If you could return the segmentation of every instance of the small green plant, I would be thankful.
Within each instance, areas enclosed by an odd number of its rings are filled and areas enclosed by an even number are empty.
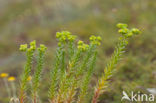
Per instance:
[[[56,50],[55,58],[55,62],[50,72],[49,91],[47,91],[48,99],[50,103],[85,103],[90,101],[86,101],[86,97],[88,93],[88,86],[90,82],[92,75],[93,74],[96,62],[98,50],[97,49],[100,44],[101,38],[100,36],[92,36],[89,38],[90,42],[91,43],[87,44],[80,40],[76,42],[76,36],[72,35],[70,32],[66,31],[61,31],[63,32],[58,32],[56,33],[56,37],[58,40],[58,46]],[[30,84],[29,84],[28,80],[32,82],[31,89],[31,102],[34,103],[40,103],[40,98],[38,93],[41,83],[40,83],[42,76],[41,76],[43,68],[43,65],[45,61],[44,59],[46,51],[47,48],[42,44],[37,48],[36,46],[36,42],[34,41],[32,42],[31,42],[29,47],[29,49],[27,44],[21,45],[20,47],[20,51],[26,52],[27,61],[25,67],[24,66],[24,71],[21,77],[19,97],[19,102],[16,103],[25,103],[27,95],[28,88]],[[112,77],[114,70],[115,72],[115,66],[121,58],[121,57],[125,50],[125,48],[128,44],[128,39],[134,35],[140,34],[139,30],[135,28],[129,30],[127,24],[118,23],[117,26],[119,29],[119,33],[122,34],[117,45],[113,54],[110,60],[104,69],[104,72],[96,85],[94,93],[92,99],[92,103],[97,103],[98,101],[99,96],[105,91],[109,83],[109,79]],[[32,71],[33,59],[34,53],[35,55],[36,47],[37,49],[37,65],[33,76],[32,77],[32,81],[30,76]],[[3,77],[5,82],[6,82],[7,73],[6,75],[5,73],[0,75]],[[10,95],[10,91],[8,87],[8,84],[6,84],[8,93],[9,97]]]
[[[100,45],[101,38],[99,37],[92,36],[91,39],[91,41],[89,45],[84,43],[83,41],[78,41],[77,46],[75,46],[74,41],[76,37],[70,34],[72,33],[65,31],[61,32],[58,32],[56,35],[56,36],[58,39],[59,40],[58,47],[56,54],[56,62],[54,66],[54,69],[52,69],[51,76],[51,83],[49,91],[49,99],[51,102],[52,103],[60,103],[65,102],[70,103],[74,101],[75,100],[74,97],[77,91],[75,90],[78,88],[82,85],[87,86],[89,82],[87,84],[85,81],[80,85],[77,84],[80,83],[83,77],[84,78],[89,80],[93,71],[93,65],[96,59],[95,53],[96,55],[96,49],[98,45]],[[65,54],[68,54],[69,59],[68,57],[69,62],[68,62],[65,67]],[[84,89],[82,93],[87,90],[87,88],[82,88]],[[65,48],[66,45],[69,49],[67,50]],[[78,99],[82,99],[84,97],[80,96],[82,97]],[[64,52],[67,51],[68,51],[69,52]]]
[[[119,23],[118,25],[117,23],[117,28],[118,26],[119,30],[118,32],[123,35],[119,38],[119,41],[112,56],[110,60],[106,66],[104,70],[104,72],[102,76],[99,80],[96,86],[93,99],[92,102],[93,103],[97,103],[98,99],[98,98],[106,89],[109,83],[108,83],[110,78],[112,77],[113,73],[116,70],[114,69],[116,65],[121,58],[122,54],[125,52],[125,48],[128,44],[128,39],[134,35],[136,35],[140,34],[140,31],[138,29],[134,28],[132,29],[128,29],[128,25],[126,24]]]

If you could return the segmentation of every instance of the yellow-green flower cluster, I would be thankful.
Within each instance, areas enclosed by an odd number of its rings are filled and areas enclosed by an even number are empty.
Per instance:
[[[120,28],[118,32],[121,34],[127,34],[129,31],[129,29],[125,28],[121,29]]]
[[[40,43],[40,47],[38,49],[39,51],[44,52],[48,49],[47,48],[45,45],[41,44]]]
[[[90,39],[89,37],[91,44],[96,45],[101,45],[101,43],[100,43],[102,39],[100,38],[102,37],[98,36],[97,37],[93,35],[92,37],[91,35]]]
[[[128,29],[127,27],[129,26],[126,24],[121,23],[117,24],[118,29],[119,28],[118,32],[124,36],[126,37],[130,37],[134,35],[140,34],[140,30],[136,28]]]
[[[128,26],[128,25],[123,23],[119,23],[118,22],[117,27],[121,29],[129,27]]]
[[[27,44],[24,44],[20,45],[20,46],[19,50],[24,52],[25,51],[27,50]]]
[[[59,41],[60,46],[61,44],[67,42],[65,41],[73,42],[76,38],[77,37],[73,35],[72,36],[70,32],[66,31],[61,31],[63,32],[58,32],[56,33],[56,37]]]
[[[34,51],[36,48],[36,41],[35,40],[31,42],[30,43],[30,48],[29,49]]]
[[[27,44],[24,44],[20,45],[20,46],[19,50],[24,52],[27,51],[35,51],[36,47],[36,41],[32,41],[31,43],[30,41],[30,45],[29,49]]]
[[[132,30],[132,33],[136,34],[136,35],[141,33],[141,31],[140,30],[136,28],[132,28],[131,32]]]
[[[89,46],[90,45],[85,44],[83,41],[79,40],[78,43],[77,49],[78,48],[80,50],[84,51],[88,50]]]

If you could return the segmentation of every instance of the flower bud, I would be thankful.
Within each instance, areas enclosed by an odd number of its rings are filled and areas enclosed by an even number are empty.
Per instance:
[[[78,45],[82,45],[84,42],[80,40],[78,41]]]
[[[36,47],[36,41],[35,40],[31,42],[30,43],[30,50],[31,50],[35,51]]]
[[[136,28],[133,28],[132,30],[132,34],[133,33],[137,35],[140,34],[140,30]]]
[[[126,34],[130,31],[126,28],[122,29],[119,29],[118,33],[119,32],[121,34]]]
[[[22,51],[26,51],[27,49],[27,44],[23,44],[22,46],[21,44],[19,50]]]
[[[62,43],[60,42],[58,42],[58,46],[61,47],[62,45]]]
[[[47,48],[45,45],[41,44],[39,45],[41,46],[37,49],[43,52],[45,52]]]
[[[99,37],[98,35],[97,40],[101,41],[102,40],[100,36]]]
[[[56,38],[60,38],[61,34],[62,33],[58,32],[56,34]]]
[[[100,36],[96,37],[97,36],[91,36],[90,39],[91,44],[96,45],[101,45],[100,41],[102,40]]]
[[[36,41],[35,40],[31,42],[30,41],[30,46],[32,46],[36,47]]]
[[[119,23],[118,22],[117,27],[121,29],[129,27],[128,26],[128,25],[123,23]]]
[[[92,35],[94,36],[91,36],[90,39],[89,37],[90,41],[96,40],[96,36]]]
[[[68,40],[72,42],[73,41],[76,39],[76,36],[72,35],[71,34],[68,38]]]
[[[132,31],[131,33],[130,31],[127,35],[127,37],[132,37],[133,35]]]

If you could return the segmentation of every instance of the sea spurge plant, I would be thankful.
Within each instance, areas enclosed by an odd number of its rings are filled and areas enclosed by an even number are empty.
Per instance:
[[[85,100],[87,95],[88,86],[90,82],[91,77],[94,71],[95,63],[96,63],[97,51],[95,51],[90,61],[88,68],[88,72],[87,73],[86,72],[84,76],[84,80],[83,80],[81,85],[80,88],[80,94],[78,100],[78,102],[76,103],[83,103],[87,101]]]
[[[91,45],[84,44],[83,41],[79,41],[78,44],[78,49],[83,51],[86,50],[86,54],[82,60],[83,61],[79,67],[77,68],[79,69],[74,70],[77,72],[75,72],[72,80],[70,84],[71,85],[69,89],[69,91],[67,95],[68,96],[67,99],[67,103],[70,103],[74,101],[75,99],[74,97],[76,93],[75,89],[80,87],[79,83],[81,84],[82,81],[81,80],[83,76],[81,76],[86,74],[84,73],[88,71],[88,75],[90,74],[91,76],[91,73],[89,73],[89,70],[88,64],[90,64],[93,62],[90,62],[90,58],[92,58],[92,57],[95,52],[97,44],[95,42],[94,45],[91,41],[90,44]],[[86,86],[87,88],[88,86],[86,82],[85,82],[84,81],[82,85]],[[82,100],[79,100],[81,103],[83,98],[84,99],[85,96],[81,96],[81,98],[78,98]],[[80,93],[83,95],[86,93],[84,92]],[[94,60],[96,60],[95,57]],[[90,79],[89,76],[88,79]],[[84,88],[83,90],[85,91]],[[97,38],[96,36],[95,38]],[[88,69],[86,69],[87,67]],[[87,89],[86,87],[85,89]],[[89,84],[89,81],[88,82]]]
[[[76,36],[72,35],[70,32],[66,31],[61,31],[63,32],[58,32],[56,33],[56,37],[58,41],[58,46],[56,50],[54,61],[53,65],[50,72],[50,78],[48,89],[49,87],[48,94],[48,99],[50,103],[87,103],[90,101],[86,101],[86,96],[90,93],[88,89],[96,63],[97,56],[98,52],[98,48],[101,44],[101,37],[92,35],[89,39],[89,43],[87,44],[81,40],[76,41]],[[42,73],[44,66],[44,62],[45,62],[44,58],[47,50],[46,46],[42,44],[37,48],[36,43],[36,41],[32,41],[29,45],[27,44],[21,44],[19,50],[26,53],[26,57],[27,59],[22,76],[21,77],[20,86],[19,99],[16,97],[16,93],[13,84],[12,86],[14,90],[13,97],[12,99],[10,91],[8,81],[12,84],[14,83],[15,79],[14,77],[8,77],[8,73],[1,73],[0,76],[3,79],[8,92],[9,98],[10,96],[10,101],[20,101],[16,103],[25,103],[27,95],[28,88],[31,83],[31,88],[29,88],[32,94],[30,98],[31,98],[32,103],[40,103],[40,98],[38,93],[39,93],[41,83]],[[123,53],[125,52],[125,48],[128,44],[128,42],[129,38],[134,36],[140,34],[140,33],[139,29],[135,28],[129,29],[127,24],[120,23],[116,25],[119,29],[118,31],[121,35],[118,42],[113,54],[110,60],[104,69],[104,71],[102,75],[99,79],[95,87],[94,93],[92,99],[92,103],[97,103],[98,101],[99,96],[105,91],[108,86],[109,82],[109,80],[112,76],[115,70],[115,67],[121,58]],[[32,73],[33,58],[35,55],[36,50],[37,52],[37,63],[34,70],[34,73]],[[47,94],[47,91],[43,92]]]
[[[56,63],[55,63],[51,73],[51,83],[49,91],[49,99],[51,102],[52,103],[60,103],[65,102],[70,103],[74,101],[75,99],[74,97],[77,91],[75,89],[79,88],[78,84],[80,80],[80,76],[81,78],[83,74],[83,71],[87,72],[87,66],[94,50],[98,40],[98,45],[100,40],[101,39],[93,40],[96,43],[90,43],[90,45],[84,43],[83,41],[79,40],[77,43],[77,47],[76,49],[74,41],[77,38],[69,32],[65,31],[61,32],[57,32],[56,34],[56,38],[57,38],[59,42],[58,44],[58,48],[56,52],[56,56],[55,59]],[[64,66],[65,56],[66,58],[69,54],[69,58],[65,60],[69,60],[69,61],[66,67]],[[68,52],[65,52],[66,47],[68,47]],[[61,74],[60,76],[58,75]]]
[[[44,62],[44,58],[45,52],[47,48],[46,48],[42,43],[38,49],[37,48],[38,56],[37,61],[37,65],[35,73],[33,77],[32,84],[32,89],[33,103],[37,103],[38,101],[37,102],[38,98],[38,93],[39,87],[41,76],[42,71]],[[28,81],[30,79],[30,75],[27,79]]]
[[[60,81],[58,91],[57,97],[55,98],[58,98],[54,100],[58,102],[65,101],[67,96],[68,90],[70,86],[71,81],[72,83],[73,77],[73,73],[76,65],[77,65],[82,54],[86,49],[88,47],[86,43],[85,45],[81,40],[82,43],[78,42],[78,46],[76,47],[78,47],[77,52],[75,49],[74,51],[74,47],[72,47],[73,49],[70,48],[71,46],[70,42],[71,44],[72,42],[72,46],[74,46],[74,42],[69,39],[66,41],[66,43],[69,48],[69,55],[70,55],[69,60],[69,64],[67,64],[67,67],[60,78]],[[69,37],[76,37],[72,35],[68,35],[67,39]]]
[[[31,43],[30,41],[30,47],[28,48],[27,44],[20,45],[20,49],[19,50],[23,52],[26,52],[27,60],[24,70],[23,74],[21,78],[20,91],[20,103],[23,103],[26,96],[27,86],[27,84],[29,80],[32,68],[33,58],[36,48],[36,41],[32,41]],[[44,56],[46,49],[46,47],[45,46],[41,44],[39,48],[37,49],[38,53],[37,64],[37,68],[33,77],[33,81],[32,81],[33,83],[32,88],[33,102],[36,103],[37,101],[37,95],[39,84],[40,79],[43,66],[44,60]]]
[[[30,46],[31,47],[27,48],[27,44],[20,45],[20,49],[19,50],[23,52],[26,52],[27,60],[25,67],[24,66],[24,71],[21,78],[20,89],[20,102],[23,103],[26,95],[27,87],[27,79],[29,76],[31,72],[33,60],[34,52],[36,48],[36,41],[32,41],[30,44]]]
[[[136,28],[130,29],[126,28],[129,26],[126,24],[118,23],[120,24],[117,24],[118,29],[119,27],[119,33],[123,35],[119,38],[119,41],[111,58],[104,70],[104,72],[102,76],[99,80],[96,86],[93,99],[92,102],[92,103],[96,103],[98,102],[98,98],[106,89],[108,85],[109,80],[112,76],[115,70],[115,66],[119,61],[120,60],[122,55],[125,51],[125,48],[128,44],[128,39],[134,35],[140,34],[140,31],[137,29]]]
[[[50,79],[51,79],[49,91],[49,99],[52,103],[53,102],[56,100],[53,98],[57,97],[55,96],[57,93],[58,86],[57,88],[60,78],[63,76],[58,76],[61,72],[61,75],[63,75],[65,70],[65,48],[64,50],[65,44],[67,44],[69,37],[71,37],[71,33],[66,31],[62,31],[64,32],[58,32],[56,33],[56,37],[58,40],[58,47],[56,51],[55,62],[52,70],[51,71],[51,75]],[[73,51],[72,52],[72,47],[71,47],[69,52],[72,53]],[[74,40],[70,41],[71,42]]]

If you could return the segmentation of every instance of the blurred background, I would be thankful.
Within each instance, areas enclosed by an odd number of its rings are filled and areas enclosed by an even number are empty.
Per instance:
[[[144,93],[148,92],[146,88],[156,88],[156,0],[0,0],[0,73],[7,72],[12,76],[19,77],[22,72],[23,68],[23,64],[25,63],[25,58],[24,54],[18,51],[19,45],[24,43],[28,43],[33,40],[36,40],[38,44],[44,43],[48,48],[46,56],[46,62],[45,64],[43,82],[47,83],[47,85],[43,85],[41,90],[41,96],[43,103],[47,103],[47,93],[42,93],[48,90],[47,86],[48,84],[47,80],[49,75],[49,70],[52,68],[54,53],[56,49],[56,44],[55,33],[58,31],[67,30],[78,36],[80,40],[81,39],[87,41],[90,35],[98,35],[102,36],[102,44],[99,49],[99,57],[97,63],[96,69],[94,73],[93,78],[91,82],[91,89],[95,89],[93,87],[102,73],[105,66],[111,55],[118,40],[119,35],[117,32],[116,24],[120,22],[126,23],[131,27],[135,27],[139,28],[143,33],[139,36],[135,37],[131,39],[121,62],[117,66],[117,71],[113,77],[110,81],[111,85],[109,85],[108,89],[100,98],[99,103],[121,103],[122,92],[123,90],[130,93],[132,91],[140,91]],[[0,103],[7,103],[7,94],[3,83],[0,79]],[[90,99],[92,93],[89,93],[87,99]],[[19,84],[19,83],[18,79],[16,81],[17,89]]]

